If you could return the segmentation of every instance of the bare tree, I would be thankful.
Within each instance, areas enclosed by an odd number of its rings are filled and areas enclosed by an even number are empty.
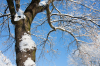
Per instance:
[[[47,43],[51,51],[55,52],[55,50],[53,50],[52,45],[53,45],[52,38],[50,35],[52,33],[62,31],[64,34],[61,36],[66,35],[68,35],[72,37],[73,40],[72,41],[68,43],[67,49],[70,49],[70,46],[73,44],[75,44],[78,51],[79,51],[80,55],[83,51],[80,50],[80,46],[81,46],[84,44],[88,44],[92,41],[91,39],[95,38],[98,34],[100,31],[100,10],[99,5],[100,1],[98,0],[60,0],[62,1],[54,0],[47,0],[43,1],[37,0],[32,0],[28,3],[25,3],[29,5],[26,7],[24,12],[19,8],[21,7],[20,2],[22,0],[6,0],[7,3],[4,9],[0,14],[0,18],[4,20],[0,22],[2,23],[0,24],[1,28],[6,24],[8,25],[9,38],[10,37],[11,37],[15,39],[15,44],[16,56],[16,60],[17,66],[25,66],[27,62],[27,61],[31,61],[32,63],[27,66],[34,66],[35,58],[35,54],[37,49],[39,49],[40,48],[36,48],[36,45],[42,47],[40,55],[42,55],[42,54],[45,49]],[[46,35],[42,35],[36,34],[39,32],[33,33],[35,34],[30,33],[30,30],[34,31],[34,29],[38,29],[38,27],[43,25],[46,23],[49,25],[50,29]],[[10,30],[9,20],[10,18],[11,22],[15,27],[15,37],[13,37]],[[35,37],[40,39],[39,43],[35,45],[35,42],[32,39],[30,35],[34,35]],[[46,17],[39,18],[39,20],[35,21],[36,18],[35,18],[37,14],[38,14],[40,13],[46,16]],[[77,51],[75,50],[73,54]],[[45,31],[44,28],[43,31]],[[32,24],[32,29],[31,27]],[[65,37],[68,38],[70,37]],[[29,41],[31,42],[26,42]],[[47,27],[46,25],[45,27]],[[49,52],[48,50],[47,52]],[[11,13],[8,13],[9,12]],[[36,27],[33,27],[34,26]]]

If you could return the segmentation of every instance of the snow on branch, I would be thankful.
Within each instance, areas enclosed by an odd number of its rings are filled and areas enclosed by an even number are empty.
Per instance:
[[[92,10],[100,12],[100,10],[97,10],[90,7],[81,3],[77,1],[72,0],[68,0],[70,1],[81,5]]]
[[[15,15],[14,21],[18,21],[22,19],[25,19],[27,17],[23,14],[25,13],[20,9],[19,10]]]
[[[82,64],[82,66],[86,65],[87,66],[91,66],[91,65],[95,66],[99,66],[100,64],[100,34],[96,36],[98,37],[94,38],[97,40],[93,40],[93,42],[88,44],[85,43],[84,45],[84,43],[80,45],[78,49],[76,50],[74,50],[73,55],[72,57],[69,57],[69,62],[68,60],[69,64],[73,64],[71,66],[76,64],[76,66],[80,66],[78,65]],[[96,63],[91,63],[94,62]],[[97,38],[98,39],[96,39],[96,38]]]
[[[74,38],[77,43],[78,41],[78,39],[73,35],[75,34],[73,34],[69,31],[62,27],[55,27],[55,30],[60,29],[58,30],[64,31],[68,33]]]
[[[3,14],[5,15],[0,15],[0,18],[3,17],[11,15],[9,14]]]
[[[28,51],[26,50],[31,50],[35,48],[36,48],[36,44],[35,43],[32,39],[30,35],[26,33],[24,33],[24,34],[20,40],[21,40],[20,45],[20,50],[24,52]]]
[[[12,64],[10,60],[5,57],[7,56],[4,56],[1,52],[0,50],[0,66],[16,66]]]
[[[40,1],[39,6],[45,6],[47,4],[48,0],[42,0],[44,1]]]
[[[61,13],[55,6],[53,2],[52,3],[53,7],[61,14]]]
[[[87,17],[81,16],[78,17],[67,14],[64,14],[54,13],[52,14],[51,15],[51,16],[55,15],[60,16],[67,16],[72,18],[79,19],[86,21],[90,21],[91,22],[97,26],[100,27],[100,25],[95,22],[96,21],[98,20],[99,22],[99,19],[88,19]]]

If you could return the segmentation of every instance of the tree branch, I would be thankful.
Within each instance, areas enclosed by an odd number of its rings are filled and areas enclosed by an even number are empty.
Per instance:
[[[13,16],[14,16],[16,12],[15,11],[13,0],[7,0],[7,3],[12,17]]]
[[[46,10],[47,6],[55,0],[51,1],[53,0],[49,0],[47,4],[48,5],[43,6],[39,6],[39,4],[40,0],[32,0],[32,1],[28,7],[26,9],[24,13],[29,19],[30,17],[30,21],[32,21],[37,13],[41,12],[45,10]]]
[[[3,14],[5,15],[1,15],[0,18],[11,15],[9,14]]]
[[[49,5],[47,5],[47,9],[46,10],[47,14],[48,22],[51,28],[55,30],[55,29],[52,25],[50,21],[50,14]]]
[[[61,13],[55,6],[53,2],[52,3],[53,7],[61,14]]]
[[[100,10],[97,10],[90,7],[86,5],[80,3],[80,2],[72,0],[68,0],[70,1],[81,5],[92,10],[100,12]]]
[[[52,34],[52,32],[56,30],[53,30],[49,31],[49,33],[47,35],[46,39],[43,44],[45,44],[48,39],[48,38],[51,32]]]
[[[63,16],[67,16],[73,18],[81,19],[85,21],[89,21],[98,26],[99,28],[100,26],[100,25],[99,25],[94,21],[97,19],[89,19],[85,17],[80,16],[78,17],[72,16],[68,14],[61,14],[53,13],[55,14],[51,14],[51,16],[54,15]]]
[[[5,15],[8,8],[8,5],[4,12]]]
[[[68,31],[61,27],[55,27],[55,30],[60,29],[58,30],[64,31],[68,33],[72,36],[73,36],[76,42],[78,41],[76,37],[69,31]]]
[[[38,5],[40,1],[41,0],[32,0],[28,7],[26,9],[24,13],[27,18],[30,22],[31,24],[32,22],[32,21],[36,15],[38,13],[42,11],[43,7],[39,7]]]
[[[72,36],[73,36],[76,42],[78,42],[77,38],[70,32],[61,27],[54,27],[52,24],[52,22],[50,22],[50,12],[48,7],[47,10],[46,8],[47,14],[48,22],[50,26],[53,30],[49,32],[52,33],[50,32],[54,31],[58,29],[62,31],[64,31],[68,33]],[[49,33],[48,34],[49,36]]]
[[[16,6],[16,10],[18,11],[20,7],[20,0],[15,0]]]

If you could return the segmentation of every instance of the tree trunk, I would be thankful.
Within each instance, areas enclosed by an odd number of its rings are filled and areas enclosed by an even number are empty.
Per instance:
[[[25,20],[21,20],[19,21],[18,22],[15,26],[15,37],[16,43],[15,47],[16,53],[16,60],[17,66],[26,66],[24,64],[27,59],[30,58],[31,58],[31,61],[32,59],[35,63],[35,58],[36,48],[29,50],[27,48],[26,52],[20,50],[20,43],[22,40],[21,39],[24,34],[25,33],[30,34],[29,30],[30,32],[30,26],[29,22],[28,22]],[[35,66],[33,65],[27,65],[30,66]]]
[[[20,45],[26,46],[25,45],[31,45],[29,44],[30,42],[29,42],[26,44],[25,43],[23,44],[21,43],[22,41],[23,36],[26,34],[28,34],[29,37],[30,35],[30,30],[31,24],[33,20],[36,15],[37,14],[45,10],[46,10],[48,4],[49,5],[52,1],[53,0],[49,0],[47,5],[45,7],[43,6],[38,6],[38,5],[40,1],[41,0],[32,0],[31,2],[24,12],[24,14],[26,17],[26,19],[22,19],[18,21],[14,21],[14,18],[16,17],[14,17],[16,13],[16,11],[16,10],[17,10],[18,12],[19,7],[18,5],[18,9],[16,9],[15,11],[15,9],[14,5],[13,0],[7,0],[8,5],[10,13],[11,13],[11,21],[13,25],[14,23],[15,27],[15,38],[16,42],[15,46],[16,54],[16,62],[17,66],[35,66],[34,63],[35,65],[34,61],[35,63],[35,56],[36,50],[36,46],[30,46],[31,48],[32,49],[28,48],[23,49],[26,51],[22,51]],[[28,65],[25,65],[25,64],[28,59]],[[30,43],[32,44],[32,42],[35,43],[33,42],[35,41],[30,40],[33,41]],[[15,1],[19,1],[21,0],[17,0]],[[28,38],[23,38],[26,39]]]

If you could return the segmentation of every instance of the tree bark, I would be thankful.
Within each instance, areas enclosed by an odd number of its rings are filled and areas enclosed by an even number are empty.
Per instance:
[[[21,39],[24,34],[24,33],[31,34],[29,33],[30,29],[30,24],[27,23],[30,23],[25,21],[27,20],[21,20],[18,22],[19,23],[15,25],[15,38],[16,42],[15,46],[16,54],[16,60],[17,66],[24,66],[25,59],[26,61],[28,57],[29,58],[30,57],[35,63],[35,56],[36,48],[32,50],[28,50],[25,52],[21,51],[19,45],[21,41]]]
[[[37,13],[41,12],[45,10],[46,10],[47,6],[43,7],[45,6],[38,6],[38,5],[40,1],[41,0],[32,0],[32,1],[28,7],[26,9],[24,13],[24,14],[26,17],[26,19],[22,19],[18,21],[14,21],[14,15],[16,14],[14,5],[13,0],[7,0],[8,5],[10,13],[11,13],[11,21],[13,25],[14,23],[15,27],[15,37],[16,43],[15,43],[16,57],[16,62],[17,66],[25,66],[24,63],[28,58],[32,58],[30,59],[35,62],[35,58],[36,48],[30,50],[26,50],[26,52],[21,51],[20,49],[20,45],[21,39],[24,34],[24,33],[31,34],[29,33],[30,31],[31,24],[33,20]],[[54,1],[50,0],[48,1],[48,5],[52,2]],[[31,66],[33,66],[32,64]],[[19,10],[19,7],[18,8]]]

